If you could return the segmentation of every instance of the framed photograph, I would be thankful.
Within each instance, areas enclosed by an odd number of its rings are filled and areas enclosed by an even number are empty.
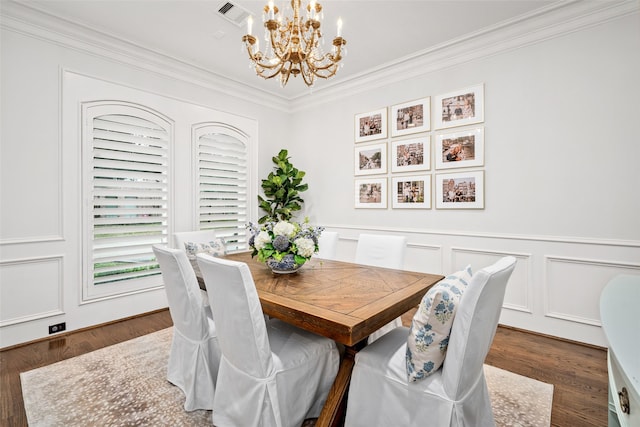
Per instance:
[[[391,147],[391,172],[405,172],[425,170],[429,170],[431,162],[430,157],[430,135],[419,138],[395,141],[392,141]]]
[[[435,97],[434,108],[436,112],[435,125],[436,129],[448,128],[484,122],[484,84],[479,84]]]
[[[391,136],[393,137],[416,133],[430,131],[430,97],[426,97],[421,99],[400,104],[391,107]]]
[[[387,209],[387,177],[382,177],[380,178],[358,179],[355,180],[355,208],[376,208]]]
[[[354,162],[355,160],[354,169],[354,175],[365,175],[382,174],[387,172],[387,154],[386,143],[381,143],[379,144],[361,146],[357,146],[355,149]]]
[[[438,134],[436,135],[435,154],[435,169],[443,169],[484,166],[484,127],[479,127],[462,131]]]
[[[436,181],[435,185],[436,197],[436,209],[484,209],[484,171],[470,171],[464,172],[445,174],[436,174]]]
[[[357,143],[380,139],[387,137],[387,108],[377,110],[355,115],[355,142]]]
[[[431,209],[431,176],[424,173],[424,175],[392,177],[392,208],[396,209],[400,208],[415,209]]]

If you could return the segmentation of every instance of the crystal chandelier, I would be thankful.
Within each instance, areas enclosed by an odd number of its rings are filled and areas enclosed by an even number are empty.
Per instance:
[[[323,15],[321,6],[316,0],[311,0],[306,9],[305,18],[300,15],[301,0],[290,0],[294,16],[283,18],[272,0],[264,8],[264,20],[266,48],[264,53],[260,51],[259,40],[252,35],[252,28],[253,20],[250,15],[247,22],[247,35],[243,36],[242,41],[247,50],[252,65],[259,76],[269,80],[279,75],[282,88],[286,85],[291,75],[295,77],[301,75],[306,85],[313,86],[316,77],[326,79],[335,75],[341,60],[346,53],[346,40],[341,37],[342,21],[338,19],[337,28],[337,36],[333,39],[331,52],[325,53],[322,47],[323,43],[322,34],[320,30]]]

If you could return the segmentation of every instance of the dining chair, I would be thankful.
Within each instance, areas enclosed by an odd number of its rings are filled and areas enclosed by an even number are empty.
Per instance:
[[[318,245],[319,249],[316,255],[319,258],[332,260],[335,259],[335,255],[339,236],[338,232],[323,231],[320,236],[318,240]]]
[[[256,426],[269,427],[299,427],[305,419],[318,417],[338,370],[339,355],[335,342],[329,339],[300,329],[276,319],[265,320],[255,284],[248,266],[244,263],[198,254],[197,259],[207,287],[209,298],[217,328],[222,355],[218,377],[217,390],[213,403],[212,423],[218,427]]]
[[[184,251],[155,245],[153,251],[161,269],[171,317],[173,321],[173,335],[167,371],[167,378],[169,382],[179,387],[185,395],[184,409],[188,411],[199,409],[212,410],[219,365],[221,355],[214,321],[209,307],[205,306],[194,270]]]
[[[189,242],[198,243],[208,243],[213,241],[217,238],[216,234],[214,230],[197,230],[195,231],[177,232],[173,233],[174,240],[174,244],[177,249],[185,250],[185,243]]]
[[[410,336],[408,327],[396,328],[356,354],[349,391],[345,427],[368,426],[412,426],[424,423],[436,426],[494,426],[493,413],[483,369],[483,364],[494,337],[498,322],[508,280],[515,267],[515,257],[504,257],[492,265],[481,270],[472,276],[459,301],[452,324],[443,365],[429,375],[415,381],[409,381],[407,345]]]
[[[386,268],[399,269],[403,268],[407,237],[403,236],[396,236],[368,234],[360,234],[356,249],[355,262],[359,264],[370,265]],[[371,343],[386,333],[395,328],[402,326],[402,322],[400,316],[382,327],[369,336],[368,343]]]

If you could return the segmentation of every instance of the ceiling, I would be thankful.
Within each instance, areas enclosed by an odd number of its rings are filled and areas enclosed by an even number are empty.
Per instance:
[[[223,17],[218,11],[228,0],[15,0],[22,4],[191,65],[290,100],[306,94],[310,91],[300,77],[291,79],[286,87],[281,88],[276,78],[267,81],[258,77],[250,67],[246,52],[242,46],[241,39],[246,32],[246,24],[236,25]],[[329,50],[336,31],[336,23],[339,17],[343,22],[343,36],[346,40],[348,53],[344,60],[344,66],[332,80],[317,80],[314,91],[321,91],[324,86],[338,84],[373,70],[386,67],[402,59],[453,41],[473,36],[507,23],[517,21],[558,1],[530,0],[424,0],[420,1],[378,0],[361,1],[323,0],[322,4],[324,11],[323,29],[327,39],[325,49]],[[262,22],[261,14],[266,1],[230,0],[234,4],[254,15],[254,36]],[[276,5],[282,7],[285,0],[275,0]]]

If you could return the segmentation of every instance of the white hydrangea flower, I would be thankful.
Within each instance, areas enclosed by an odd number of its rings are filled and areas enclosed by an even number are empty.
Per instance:
[[[294,225],[288,222],[284,221],[280,221],[274,226],[273,231],[274,235],[279,236],[277,235],[281,235],[289,237],[293,237],[295,233],[295,229]]]
[[[307,258],[312,256],[314,252],[315,248],[315,244],[313,240],[308,238],[297,238],[294,242],[297,248],[298,255],[302,256]]]
[[[260,231],[260,232],[256,237],[254,243],[254,245],[257,250],[260,250],[264,248],[266,244],[271,243],[271,238],[268,232],[266,231]]]

